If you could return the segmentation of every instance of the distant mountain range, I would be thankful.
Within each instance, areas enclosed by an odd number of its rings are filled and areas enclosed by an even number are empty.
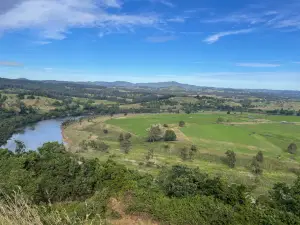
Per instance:
[[[249,92],[256,93],[256,92],[273,94],[282,95],[286,97],[300,97],[300,91],[286,90],[280,90],[258,89],[245,89],[223,88],[218,88],[212,87],[200,86],[185,84],[173,81],[165,82],[142,83],[134,83],[123,81],[107,82],[103,81],[85,82],[62,81],[50,80],[41,80],[37,82],[50,83],[73,83],[85,85],[94,85],[106,87],[113,87],[136,88],[140,88],[163,89],[179,89],[191,91],[202,91],[207,90],[224,91],[232,93],[247,93]],[[31,81],[25,78],[20,78],[16,80]]]
[[[134,83],[122,81],[108,82],[100,81],[97,81],[93,82],[77,82],[77,83],[103,86],[108,87],[121,87],[136,88],[141,87],[145,88],[146,87],[151,88],[155,88],[159,89],[162,88],[166,88],[175,87],[187,90],[198,90],[203,87],[194,85],[184,84],[173,81],[167,82],[146,83]]]

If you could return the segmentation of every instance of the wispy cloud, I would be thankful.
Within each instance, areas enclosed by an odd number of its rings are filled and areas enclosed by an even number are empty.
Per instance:
[[[261,68],[269,68],[280,67],[281,65],[281,64],[265,63],[249,63],[245,62],[247,63],[236,63],[236,66],[245,67]]]
[[[72,28],[85,28],[114,29],[118,30],[123,29],[133,30],[137,27],[155,27],[160,21],[157,15],[123,14],[119,12],[112,13],[112,10],[107,10],[107,8],[119,8],[122,6],[120,2],[116,0],[100,0],[96,1],[92,0],[55,0],[27,0],[25,1],[20,1],[16,4],[11,4],[2,15],[0,11],[0,32],[15,30],[23,30],[28,29],[36,31],[45,39],[52,39],[61,40],[65,38]],[[0,8],[3,3],[0,3]]]
[[[161,43],[171,41],[176,39],[176,37],[174,36],[150,36],[152,37],[148,37],[147,36],[146,41],[154,43]]]
[[[122,4],[119,0],[103,0],[99,2],[102,3],[104,6],[116,8],[121,8]]]
[[[159,3],[171,8],[174,8],[175,6],[175,4],[168,0],[149,0],[154,3]]]
[[[32,43],[35,43],[33,44],[42,45],[47,45],[51,43],[51,41],[36,41]]]
[[[16,67],[20,67],[24,65],[22,64],[17,62],[9,61],[0,61],[0,66]]]
[[[300,61],[296,62],[298,61],[292,63],[296,64],[300,64]]]
[[[177,23],[184,23],[186,21],[187,17],[183,17],[177,16],[178,17],[171,18],[166,21]]]
[[[210,36],[203,40],[205,42],[209,44],[212,44],[216,42],[221,38],[227,36],[233,35],[244,34],[248,33],[253,32],[253,29],[241,29],[243,30],[227,31],[218,33]]]
[[[230,14],[207,19],[205,19],[201,22],[208,23],[231,23],[237,25],[250,25],[248,26],[260,25],[261,27],[284,30],[289,29],[289,31],[296,31],[300,29],[300,18],[299,14],[300,6],[299,1],[295,0],[290,0],[289,4],[271,5],[258,5],[254,7],[253,6],[236,12],[230,12]]]

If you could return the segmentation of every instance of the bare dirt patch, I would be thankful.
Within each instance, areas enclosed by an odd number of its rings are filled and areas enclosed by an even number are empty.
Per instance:
[[[109,207],[114,211],[120,214],[122,218],[108,221],[112,224],[117,225],[156,225],[160,224],[158,222],[154,222],[147,214],[143,213],[141,213],[137,215],[129,215],[125,213],[126,207],[122,202],[114,198],[111,198],[109,203]]]

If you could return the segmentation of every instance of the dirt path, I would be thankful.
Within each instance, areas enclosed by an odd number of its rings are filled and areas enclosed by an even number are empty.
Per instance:
[[[125,205],[120,201],[114,198],[111,198],[109,203],[109,207],[114,211],[118,213],[121,217],[120,219],[111,220],[109,221],[111,224],[118,225],[159,225],[159,223],[158,222],[154,222],[149,216],[145,214],[133,215],[129,215],[125,213]]]

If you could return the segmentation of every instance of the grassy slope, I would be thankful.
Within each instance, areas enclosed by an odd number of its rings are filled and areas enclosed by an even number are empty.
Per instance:
[[[65,130],[66,136],[72,141],[71,148],[76,149],[81,140],[88,139],[99,139],[104,141],[110,145],[110,154],[90,150],[81,154],[86,157],[97,157],[101,160],[106,160],[109,156],[113,156],[115,160],[123,163],[132,168],[137,168],[142,171],[150,172],[155,174],[159,170],[155,167],[147,167],[139,164],[145,161],[145,156],[149,148],[154,148],[155,159],[158,166],[165,166],[184,163],[190,166],[197,166],[204,170],[213,174],[220,174],[224,176],[229,180],[233,182],[240,182],[248,184],[253,184],[255,179],[247,167],[250,163],[252,158],[259,150],[263,151],[266,158],[264,165],[264,173],[260,180],[256,193],[261,193],[272,186],[274,182],[284,181],[289,183],[293,181],[295,175],[289,171],[292,168],[299,168],[299,163],[300,159],[296,155],[293,160],[290,155],[284,151],[288,145],[293,141],[300,144],[297,134],[300,132],[300,126],[291,124],[281,124],[276,121],[300,121],[300,117],[280,117],[270,116],[266,118],[275,123],[259,123],[251,118],[262,119],[266,117],[262,115],[228,115],[215,113],[189,114],[169,114],[141,115],[116,118],[112,119],[100,117],[91,122],[84,121],[81,125],[77,124],[72,125]],[[165,148],[166,143],[162,142],[158,143],[148,143],[144,141],[147,134],[146,129],[152,124],[156,123],[167,124],[175,130],[180,141],[168,143],[169,148]],[[133,148],[129,155],[124,155],[119,149],[119,145],[117,138],[120,133],[128,131],[135,135],[132,137]],[[197,144],[199,151],[194,160],[183,162],[180,157],[180,149],[191,144]],[[232,170],[227,167],[222,161],[225,152],[230,149],[237,153],[237,168]],[[232,123],[225,124],[216,124],[216,119],[221,116]],[[177,124],[181,120],[185,121],[187,125],[183,128],[179,128]],[[104,134],[102,129],[108,129],[110,134]]]

